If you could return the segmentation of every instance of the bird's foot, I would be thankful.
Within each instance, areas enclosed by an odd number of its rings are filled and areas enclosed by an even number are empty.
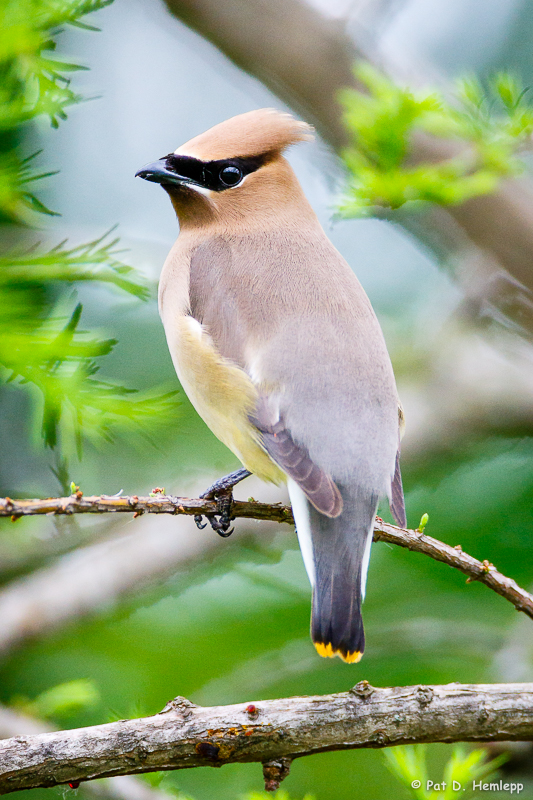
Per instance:
[[[223,538],[227,538],[232,534],[235,529],[231,527],[231,523],[234,518],[231,514],[233,502],[233,487],[238,483],[252,474],[247,470],[242,468],[216,481],[207,491],[200,495],[200,499],[216,499],[217,506],[217,510],[215,514],[209,514],[205,515],[213,530]],[[195,515],[194,520],[199,529],[205,528],[207,523],[203,523],[203,519],[202,515]]]
[[[230,526],[234,518],[231,514],[233,502],[233,497],[231,489],[224,494],[220,494],[216,499],[217,507],[217,511],[216,515],[209,515],[208,520],[213,530],[224,539],[228,537],[234,532],[234,528]]]
[[[231,488],[217,494],[216,501],[217,510],[215,514],[206,514],[205,516],[214,531],[224,538],[228,537],[234,532],[234,528],[230,527],[234,517],[230,516],[233,503],[233,497]],[[208,524],[203,522],[203,515],[194,515],[194,521],[199,529],[204,529]]]

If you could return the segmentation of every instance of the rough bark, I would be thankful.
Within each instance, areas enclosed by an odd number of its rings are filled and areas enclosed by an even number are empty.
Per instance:
[[[84,794],[108,800],[171,800],[171,795],[153,788],[143,781],[133,776],[116,776],[98,783],[85,783],[84,788]],[[35,735],[54,730],[53,726],[46,722],[0,705],[0,740],[12,737]]]
[[[281,780],[291,759],[321,752],[361,748],[378,748],[406,743],[431,742],[533,740],[533,684],[417,686],[390,688],[373,688],[364,680],[348,692],[334,695],[290,698],[207,708],[197,706],[179,697],[169,703],[162,712],[151,717],[34,736],[20,736],[0,742],[0,794],[31,788],[51,786],[111,776],[242,762],[259,762],[267,765],[265,776],[267,781],[274,781],[277,761]]]

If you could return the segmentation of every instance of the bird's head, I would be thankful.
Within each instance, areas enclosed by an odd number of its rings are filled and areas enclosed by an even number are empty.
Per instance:
[[[301,190],[292,170],[281,154],[289,145],[312,138],[312,128],[306,123],[296,120],[290,115],[271,109],[261,109],[236,116],[195,137],[175,151],[140,169],[135,175],[147,180],[158,183],[168,192],[181,223],[215,220],[219,222],[249,219],[254,214],[262,216],[271,214],[291,200],[295,193],[301,197]]]

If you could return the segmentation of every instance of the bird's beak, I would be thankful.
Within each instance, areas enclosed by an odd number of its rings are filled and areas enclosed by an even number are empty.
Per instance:
[[[148,181],[155,182],[163,185],[168,184],[182,185],[190,182],[190,178],[185,177],[167,169],[166,158],[161,159],[146,165],[136,172],[135,177],[140,177]]]

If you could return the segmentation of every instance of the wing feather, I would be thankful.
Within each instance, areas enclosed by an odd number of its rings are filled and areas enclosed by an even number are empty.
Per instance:
[[[294,441],[281,418],[273,423],[269,420],[268,404],[265,398],[260,398],[255,414],[250,416],[250,420],[259,432],[261,444],[269,455],[281,468],[291,478],[297,483],[315,508],[321,513],[329,517],[336,517],[341,514],[343,507],[342,497],[334,481],[312,461],[306,448],[298,444]]]
[[[402,528],[406,528],[406,516],[403,489],[400,467],[400,449],[398,448],[395,465],[395,471],[391,486],[391,491],[390,510],[397,524]]]

